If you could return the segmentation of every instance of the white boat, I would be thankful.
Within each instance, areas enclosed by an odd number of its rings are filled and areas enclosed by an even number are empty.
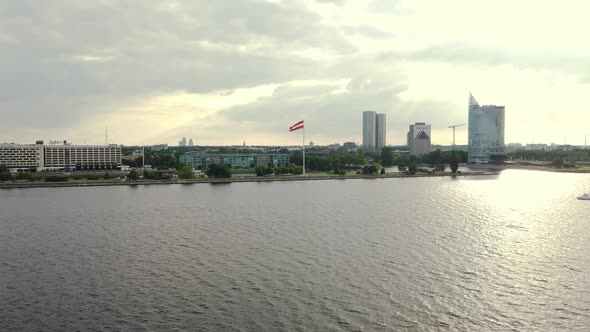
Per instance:
[[[581,194],[583,195],[577,197],[577,199],[582,200],[590,200],[590,194],[586,193]]]

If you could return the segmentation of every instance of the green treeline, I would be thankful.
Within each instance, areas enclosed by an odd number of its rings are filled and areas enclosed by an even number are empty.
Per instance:
[[[571,150],[557,150],[553,151],[537,150],[521,150],[513,152],[508,153],[507,156],[510,159],[515,160],[538,161],[545,161],[552,162],[556,161],[579,162],[590,162],[590,149],[573,149]]]

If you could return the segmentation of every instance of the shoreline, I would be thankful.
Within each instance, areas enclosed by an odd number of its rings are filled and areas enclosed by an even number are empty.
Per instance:
[[[77,187],[93,187],[116,186],[172,185],[215,184],[222,184],[238,182],[269,182],[292,181],[334,180],[374,179],[395,179],[412,178],[435,177],[457,177],[494,175],[498,175],[498,172],[490,171],[477,171],[475,172],[464,172],[460,174],[445,173],[433,174],[398,175],[362,175],[340,176],[304,176],[266,177],[258,177],[254,176],[244,177],[220,178],[215,178],[188,180],[149,180],[127,181],[113,181],[79,182],[74,183],[68,182],[43,182],[29,183],[25,182],[0,184],[0,189],[37,188]]]
[[[560,173],[590,173],[590,169],[583,169],[561,168],[554,168],[549,166],[539,165],[506,164],[499,165],[489,164],[483,165],[468,165],[472,169],[479,168],[483,170],[493,171],[512,170],[523,170],[540,171]]]

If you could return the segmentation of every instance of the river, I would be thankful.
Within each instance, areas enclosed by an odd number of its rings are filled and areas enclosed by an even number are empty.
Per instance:
[[[590,201],[577,201],[576,196],[590,189],[590,175],[508,170],[496,176],[411,178],[143,186],[15,189],[0,190],[0,331],[440,331],[532,330],[587,331],[590,325]]]

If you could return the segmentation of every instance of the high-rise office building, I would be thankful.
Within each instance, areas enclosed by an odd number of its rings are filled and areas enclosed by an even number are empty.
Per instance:
[[[179,142],[179,146],[181,147],[185,147],[187,146],[187,142],[186,137],[182,137],[182,138]]]
[[[382,148],[386,146],[386,115],[384,114],[377,114],[376,119],[376,150],[377,152],[381,151]]]
[[[431,126],[424,123],[416,123],[409,126],[409,131],[407,135],[407,141],[409,149],[410,155],[417,156],[427,154],[431,152]]]
[[[378,114],[373,111],[364,111],[363,114],[363,150],[367,152],[376,152],[380,151],[382,147],[386,146],[386,114]]]
[[[487,105],[481,106],[470,93],[469,103],[468,138],[469,149],[468,147],[468,163],[481,163],[500,162],[506,159],[504,140],[505,126],[505,106]]]
[[[193,145],[194,147],[194,143],[192,138],[190,138],[189,141],[188,146],[192,147]]]

